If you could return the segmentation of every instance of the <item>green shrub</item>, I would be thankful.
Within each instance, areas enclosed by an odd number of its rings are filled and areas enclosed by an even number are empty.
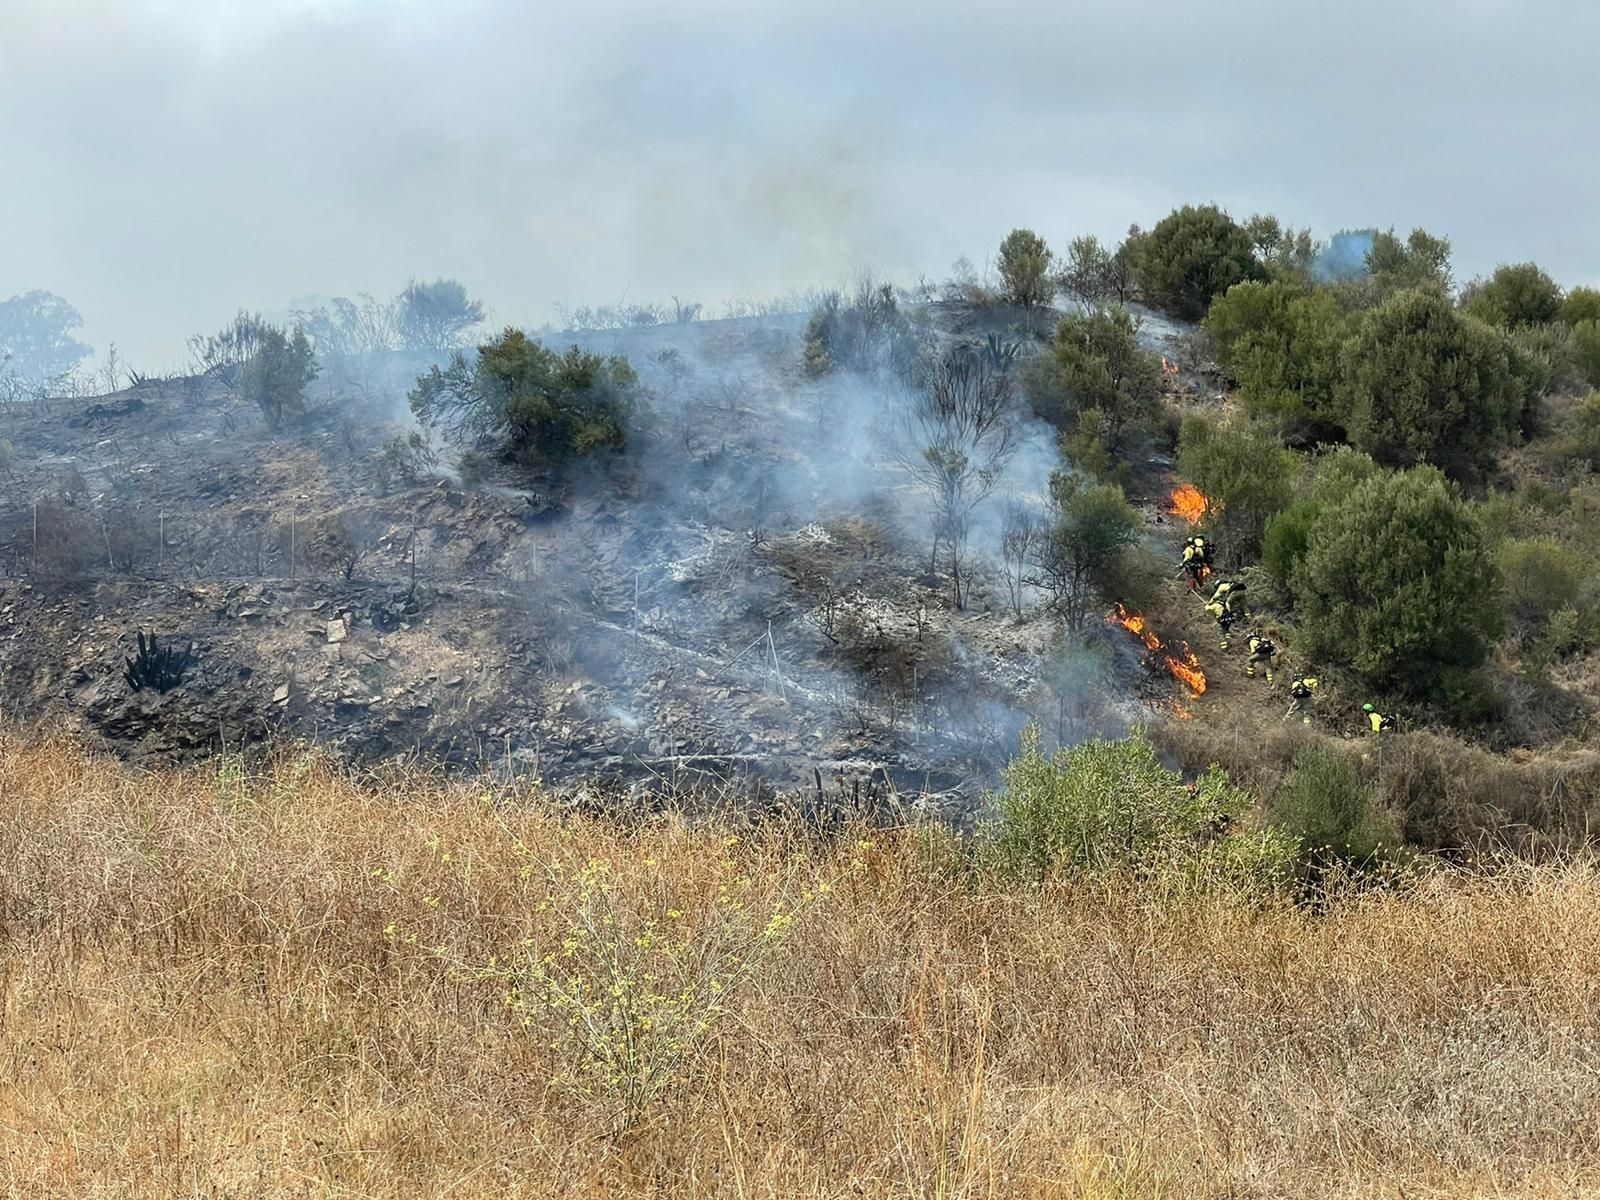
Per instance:
[[[1572,288],[1567,294],[1562,303],[1560,317],[1567,325],[1574,326],[1583,321],[1600,321],[1600,289],[1579,286]]]
[[[1500,572],[1504,579],[1512,632],[1521,641],[1541,633],[1556,611],[1576,606],[1584,586],[1590,564],[1586,557],[1547,538],[1510,541],[1501,547],[1498,556]]]
[[[1213,302],[1205,324],[1216,343],[1218,364],[1233,378],[1249,411],[1326,426],[1331,436],[1341,436],[1344,417],[1339,386],[1340,352],[1349,332],[1349,322],[1331,293],[1279,280],[1239,283]]]
[[[1399,837],[1398,823],[1383,807],[1378,789],[1362,782],[1351,756],[1320,742],[1310,742],[1296,754],[1291,768],[1269,805],[1269,815],[1275,825],[1299,840],[1304,857],[1317,866],[1336,861],[1352,864],[1368,863],[1385,847],[1395,848]]]
[[[1527,396],[1513,370],[1504,334],[1459,315],[1442,294],[1421,288],[1397,294],[1366,316],[1344,350],[1343,376],[1351,442],[1385,466],[1403,467],[1422,462],[1434,463],[1456,479],[1475,478],[1487,468],[1495,452],[1509,442],[1518,428]]]
[[[1570,411],[1561,423],[1555,436],[1543,447],[1552,459],[1563,464],[1580,466],[1589,471],[1600,471],[1600,392],[1592,392]]]
[[[1031,230],[1015,229],[1001,242],[997,263],[1004,297],[1011,304],[1028,310],[1048,304],[1056,288],[1050,273],[1053,257],[1044,240]]]
[[[1197,321],[1204,317],[1214,298],[1241,281],[1266,278],[1266,272],[1256,257],[1252,236],[1216,206],[1186,206],[1171,213],[1134,243],[1134,266],[1144,298],[1151,305],[1181,319]]]
[[[305,390],[318,374],[313,347],[303,331],[297,327],[291,335],[276,326],[265,325],[260,328],[254,348],[243,364],[239,376],[240,395],[260,409],[269,428],[278,430],[305,414]]]
[[[1578,322],[1573,328],[1573,349],[1578,367],[1587,383],[1592,386],[1600,387],[1600,320],[1590,319]]]
[[[1300,464],[1292,453],[1284,451],[1272,431],[1245,421],[1219,423],[1197,413],[1183,419],[1178,446],[1178,471],[1202,492],[1212,504],[1204,525],[1218,539],[1225,561],[1237,563],[1253,559],[1259,551],[1267,520],[1289,503]]]
[[[419,378],[409,398],[419,422],[453,437],[491,446],[520,461],[554,466],[598,451],[622,449],[639,396],[637,377],[626,359],[588,353],[575,346],[560,354],[519,330],[508,328],[497,338],[481,346],[472,366],[458,353],[447,369],[434,368]]]
[[[1366,256],[1366,265],[1372,287],[1380,298],[1396,291],[1422,287],[1442,295],[1447,293],[1451,285],[1450,253],[1451,245],[1448,239],[1433,236],[1421,228],[1414,228],[1403,243],[1391,229],[1375,235]]]
[[[1034,560],[1041,582],[1051,596],[1052,606],[1060,613],[1069,629],[1082,629],[1096,594],[1111,591],[1124,574],[1126,551],[1138,541],[1144,522],[1127,502],[1121,488],[1113,484],[1091,485],[1081,475],[1055,472],[1050,479],[1051,522],[1043,532]]]
[[[1468,287],[1463,295],[1461,306],[1464,311],[1488,323],[1507,328],[1542,324],[1554,321],[1562,314],[1563,298],[1560,286],[1536,264],[1528,263],[1498,266],[1489,279]]]
[[[1313,500],[1301,499],[1268,519],[1265,528],[1262,553],[1262,566],[1280,586],[1292,591],[1292,580],[1308,548],[1312,530],[1321,512],[1321,506]]]
[[[1004,789],[996,798],[999,820],[986,831],[986,849],[994,868],[1014,878],[1042,883],[1050,877],[1080,873],[1131,872],[1189,883],[1217,882],[1274,887],[1284,881],[1296,850],[1292,840],[1273,830],[1242,832],[1233,827],[1252,805],[1248,793],[1231,786],[1224,772],[1212,768],[1190,787],[1179,774],[1161,765],[1145,731],[1117,741],[1094,740],[1049,756],[1040,752],[1036,727],[1024,733],[1020,752],[1004,773]]]
[[[1439,471],[1426,467],[1375,476],[1325,503],[1294,581],[1301,631],[1312,656],[1348,667],[1373,684],[1435,699],[1452,671],[1470,670],[1480,664],[1502,624],[1500,577],[1474,515]]]
[[[1091,410],[1099,413],[1094,423],[1107,458],[1112,465],[1121,460],[1129,432],[1145,429],[1159,411],[1161,379],[1158,357],[1138,346],[1135,319],[1123,308],[1111,308],[1065,317],[1057,327],[1051,355],[1036,357],[1024,381],[1035,413],[1063,430],[1082,432],[1082,417]]]

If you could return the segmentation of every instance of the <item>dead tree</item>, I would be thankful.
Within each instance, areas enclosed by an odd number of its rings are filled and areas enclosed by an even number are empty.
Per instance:
[[[982,355],[963,349],[945,357],[935,368],[927,390],[914,394],[902,420],[896,456],[908,476],[930,502],[932,545],[929,570],[937,571],[942,548],[950,571],[954,606],[964,607],[967,581],[964,576],[965,549],[973,513],[995,491],[1014,448],[1011,422],[1014,394],[1010,373],[992,368]]]
[[[1041,534],[1041,523],[1038,513],[1026,503],[1013,497],[1007,500],[1002,518],[1001,533],[1001,555],[1009,602],[1015,615],[1021,618],[1029,575],[1029,570],[1037,542]]]

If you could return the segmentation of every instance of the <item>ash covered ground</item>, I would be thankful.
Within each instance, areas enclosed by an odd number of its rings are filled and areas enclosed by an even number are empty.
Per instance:
[[[1004,483],[972,516],[969,592],[957,607],[946,569],[930,562],[930,503],[905,472],[897,388],[855,376],[809,380],[801,368],[802,316],[691,323],[550,339],[629,357],[652,396],[627,453],[602,467],[544,477],[486,460],[468,480],[452,469],[413,482],[385,468],[382,446],[410,428],[402,394],[416,363],[386,363],[362,380],[328,370],[313,388],[314,414],[303,428],[276,434],[214,378],[169,379],[101,398],[12,406],[0,418],[16,457],[0,502],[0,699],[8,715],[65,726],[137,761],[172,761],[304,736],[360,763],[410,756],[462,769],[530,774],[569,792],[658,793],[732,784],[760,797],[783,793],[908,800],[960,813],[996,778],[1025,723],[1037,721],[1049,743],[1122,730],[1172,691],[1170,679],[1148,675],[1123,630],[1097,626],[1075,646],[1029,588],[1017,614],[1001,568],[1000,515],[1007,502],[1038,504],[1059,461],[1051,430],[1017,407]],[[140,630],[195,655],[179,687],[131,689],[123,673]],[[978,341],[993,331],[971,314],[931,305],[932,334],[942,346]],[[1166,349],[1183,331],[1151,322],[1143,336]],[[1152,542],[1168,544],[1177,536],[1151,504]]]

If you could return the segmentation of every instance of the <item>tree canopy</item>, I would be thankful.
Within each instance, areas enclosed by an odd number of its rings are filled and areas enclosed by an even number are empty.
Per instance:
[[[1349,333],[1349,322],[1332,293],[1279,279],[1269,282],[1250,281],[1237,284],[1213,302],[1205,325],[1216,343],[1218,363],[1235,381],[1247,408],[1254,414],[1308,421],[1328,429],[1334,437],[1341,432],[1345,417],[1339,393],[1341,347]]]
[[[1529,262],[1498,267],[1489,279],[1470,287],[1462,302],[1463,310],[1485,322],[1507,328],[1544,324],[1558,319],[1562,314],[1563,298],[1561,287],[1536,264]]]
[[[1381,472],[1323,503],[1292,581],[1308,653],[1352,669],[1373,684],[1424,696],[1446,684],[1451,674],[1479,666],[1502,625],[1501,581],[1492,555],[1473,514],[1442,474],[1433,467],[1417,467],[1405,472]]]
[[[1402,467],[1423,462],[1435,463],[1456,479],[1479,476],[1491,455],[1517,431],[1525,400],[1504,335],[1457,312],[1444,294],[1425,288],[1398,293],[1364,317],[1345,349],[1343,374],[1351,442],[1385,466]]]
[[[75,338],[72,333],[82,325],[82,317],[74,307],[63,298],[47,291],[35,290],[0,301],[0,369],[31,385],[41,385],[65,376],[92,352],[91,347]]]
[[[1214,297],[1245,280],[1265,278],[1266,272],[1258,260],[1253,236],[1219,208],[1208,206],[1186,206],[1171,213],[1135,242],[1133,254],[1137,276],[1145,299],[1153,306],[1178,318],[1197,321],[1204,317]]]
[[[998,268],[1004,296],[1009,303],[1027,309],[1038,307],[1049,303],[1055,289],[1051,273],[1053,256],[1043,239],[1031,230],[1018,228],[1008,234],[999,247]]]

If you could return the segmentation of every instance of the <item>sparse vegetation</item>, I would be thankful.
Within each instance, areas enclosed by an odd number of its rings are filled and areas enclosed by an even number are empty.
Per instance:
[[[454,279],[438,279],[428,283],[413,280],[400,294],[395,305],[394,325],[403,347],[410,350],[441,354],[457,350],[470,341],[472,332],[485,318],[482,304],[470,298],[463,284]]]
[[[1107,746],[1044,791],[1109,815],[1100,787],[1075,791],[1070,779],[1096,780],[1134,807],[1138,837],[1092,820],[1100,872],[1053,875],[1038,889],[970,868],[956,843],[934,831],[848,829],[830,841],[667,819],[629,831],[591,817],[546,815],[525,791],[400,777],[358,788],[315,757],[290,756],[260,775],[231,760],[178,774],[136,775],[61,747],[8,740],[0,764],[11,817],[0,831],[0,892],[13,1005],[6,1045],[56,1047],[10,1073],[0,1099],[19,1185],[46,1194],[146,1195],[176,1178],[213,1193],[244,1177],[255,1194],[300,1190],[310,1170],[330,1188],[381,1197],[439,1194],[465,1178],[477,1194],[634,1195],[746,1190],[783,1195],[910,1193],[1008,1194],[1007,1179],[1049,1179],[1087,1195],[1429,1193],[1580,1188],[1595,1154],[1591,930],[1600,924],[1600,885],[1584,862],[1475,875],[1444,870],[1386,892],[1330,891],[1320,915],[1298,909],[1289,895],[1193,886],[1142,856],[1131,872],[1113,865],[1139,839],[1207,866],[1236,835],[1208,835],[1208,817],[1236,802],[1219,780],[1192,797],[1146,758],[1134,762],[1151,802],[1122,773],[1135,751]],[[599,948],[647,935],[661,948],[619,952],[641,968],[670,949],[709,990],[717,955],[791,912],[796,919],[717,1000],[724,1014],[695,1041],[629,1132],[616,1135],[608,1097],[553,1084],[588,1061],[538,989],[505,978],[535,953],[611,975]],[[602,936],[566,955],[585,871],[604,879],[584,903]],[[1039,1098],[1087,1089],[1110,1099],[1090,1109]],[[1069,838],[1062,865],[1082,860]]]
[[[820,376],[836,370],[868,375],[885,372],[914,384],[925,380],[929,365],[929,340],[925,323],[902,310],[892,286],[863,278],[848,301],[839,291],[826,293],[811,314],[804,336],[803,361],[808,375]]]

